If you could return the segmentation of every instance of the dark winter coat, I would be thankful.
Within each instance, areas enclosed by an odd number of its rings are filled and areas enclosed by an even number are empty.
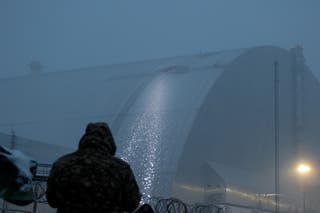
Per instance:
[[[86,133],[80,141],[78,150],[74,153],[68,154],[62,157],[55,162],[52,168],[48,179],[46,195],[49,205],[54,208],[58,208],[58,213],[92,213],[129,212],[133,211],[139,204],[141,197],[135,178],[129,165],[121,159],[114,157],[116,147],[109,129],[105,123],[96,123],[87,125]]]

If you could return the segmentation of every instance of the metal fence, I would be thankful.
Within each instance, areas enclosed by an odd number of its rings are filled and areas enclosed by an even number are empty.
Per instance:
[[[223,208],[217,205],[211,204],[192,204],[192,205],[184,203],[184,202],[176,198],[152,198],[149,203],[153,208],[156,213],[221,213],[225,212]]]
[[[34,199],[35,203],[47,203],[45,196],[46,188],[46,183],[51,169],[51,165],[49,164],[38,164],[37,171],[35,177],[34,176],[33,181]]]

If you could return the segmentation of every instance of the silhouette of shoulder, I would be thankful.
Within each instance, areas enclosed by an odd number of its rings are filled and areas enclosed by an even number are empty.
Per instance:
[[[121,167],[125,169],[130,169],[130,165],[125,161],[117,157],[112,157],[112,158],[115,162],[115,163],[119,165],[119,167]]]

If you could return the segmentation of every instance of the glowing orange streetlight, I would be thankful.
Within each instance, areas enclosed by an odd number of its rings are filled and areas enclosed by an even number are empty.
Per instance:
[[[311,172],[311,166],[308,164],[304,163],[300,163],[297,167],[296,169],[299,174],[304,175],[305,175]]]
[[[305,163],[301,163],[297,165],[296,170],[301,176],[305,176],[309,174],[312,170],[311,166],[309,164]],[[303,188],[303,213],[307,212],[306,211],[306,195],[305,186],[303,186],[304,190]]]

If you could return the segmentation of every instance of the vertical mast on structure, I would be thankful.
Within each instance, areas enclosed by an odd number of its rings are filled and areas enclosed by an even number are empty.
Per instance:
[[[300,147],[303,141],[304,129],[304,102],[305,84],[304,80],[305,76],[304,71],[305,73],[305,59],[303,55],[303,45],[297,45],[289,49],[293,57],[292,73],[293,79],[293,143],[295,155],[298,156]]]

